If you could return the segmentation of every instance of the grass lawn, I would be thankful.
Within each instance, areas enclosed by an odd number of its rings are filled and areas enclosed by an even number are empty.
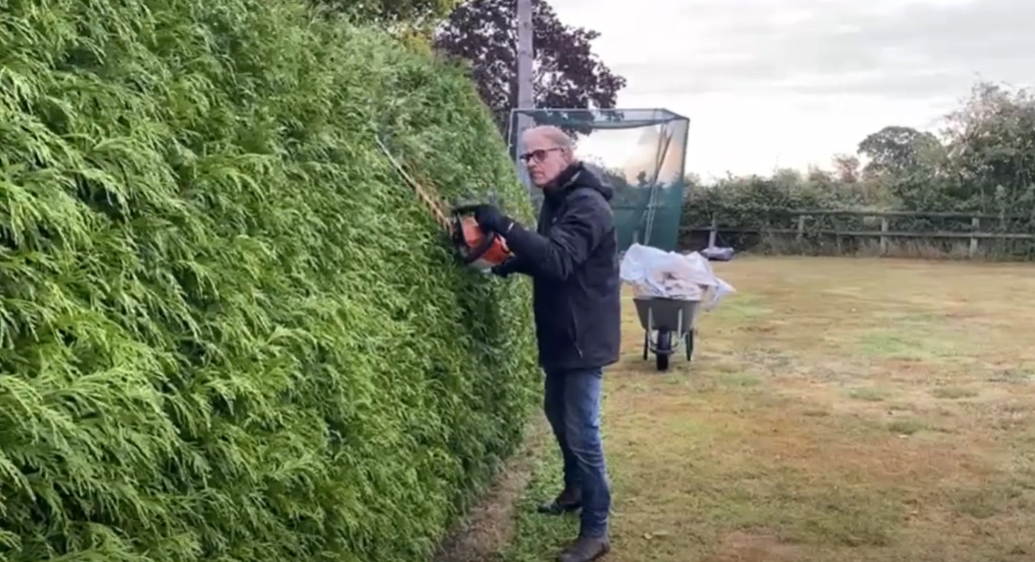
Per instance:
[[[699,322],[698,348],[692,364],[677,356],[669,373],[659,374],[641,357],[642,333],[630,297],[626,308],[624,360],[607,372],[604,429],[614,491],[611,562],[856,562],[1001,562],[1035,559],[1035,266],[821,258],[748,258],[715,267],[739,291]],[[497,559],[515,562],[550,560],[559,545],[576,531],[576,518],[545,518],[534,514],[534,504],[555,494],[560,483],[557,451],[548,440],[518,508],[509,547]]]

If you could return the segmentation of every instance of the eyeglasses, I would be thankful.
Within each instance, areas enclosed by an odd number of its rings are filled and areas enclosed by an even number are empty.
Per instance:
[[[526,164],[530,161],[541,162],[545,159],[546,155],[551,152],[563,150],[560,146],[547,149],[539,149],[525,153],[519,156],[519,159]]]

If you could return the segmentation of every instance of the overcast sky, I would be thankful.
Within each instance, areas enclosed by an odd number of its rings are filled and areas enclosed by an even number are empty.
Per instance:
[[[564,23],[602,32],[594,47],[605,62],[630,82],[619,98],[619,107],[663,107],[692,118],[686,168],[703,176],[772,172],[775,166],[803,168],[813,163],[827,168],[833,153],[853,153],[862,137],[891,123],[936,130],[943,115],[957,107],[977,80],[987,80],[1027,87],[1035,80],[1035,0],[550,0]],[[585,149],[611,160],[619,157],[628,140],[606,139],[601,138]]]

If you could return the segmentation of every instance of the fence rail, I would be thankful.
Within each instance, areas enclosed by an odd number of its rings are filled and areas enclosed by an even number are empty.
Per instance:
[[[767,225],[749,227],[735,226],[724,226],[722,214],[712,214],[710,226],[688,226],[681,229],[684,234],[707,234],[709,246],[714,245],[719,234],[792,236],[798,243],[809,237],[823,236],[843,238],[878,240],[881,253],[887,253],[893,239],[917,239],[964,240],[969,241],[968,254],[972,258],[978,254],[981,241],[1032,241],[1035,247],[1035,232],[1009,232],[1010,221],[1024,221],[1030,225],[1034,218],[1028,215],[976,213],[849,210],[770,209],[758,209],[750,212],[755,216],[794,218],[794,228]],[[958,231],[948,230],[891,230],[891,219],[969,219],[969,227]],[[865,230],[854,228],[808,228],[809,221],[828,217],[846,217],[879,219],[879,229]],[[990,221],[995,221],[996,231],[981,229],[991,227]]]

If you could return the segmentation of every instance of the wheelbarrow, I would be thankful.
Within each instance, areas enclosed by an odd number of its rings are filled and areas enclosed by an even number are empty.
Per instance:
[[[657,371],[668,371],[671,356],[677,352],[681,343],[685,345],[687,359],[692,360],[694,344],[694,326],[701,301],[653,297],[635,297],[634,301],[639,319],[644,331],[644,341],[643,360],[647,360],[650,353],[654,353],[656,360]]]

